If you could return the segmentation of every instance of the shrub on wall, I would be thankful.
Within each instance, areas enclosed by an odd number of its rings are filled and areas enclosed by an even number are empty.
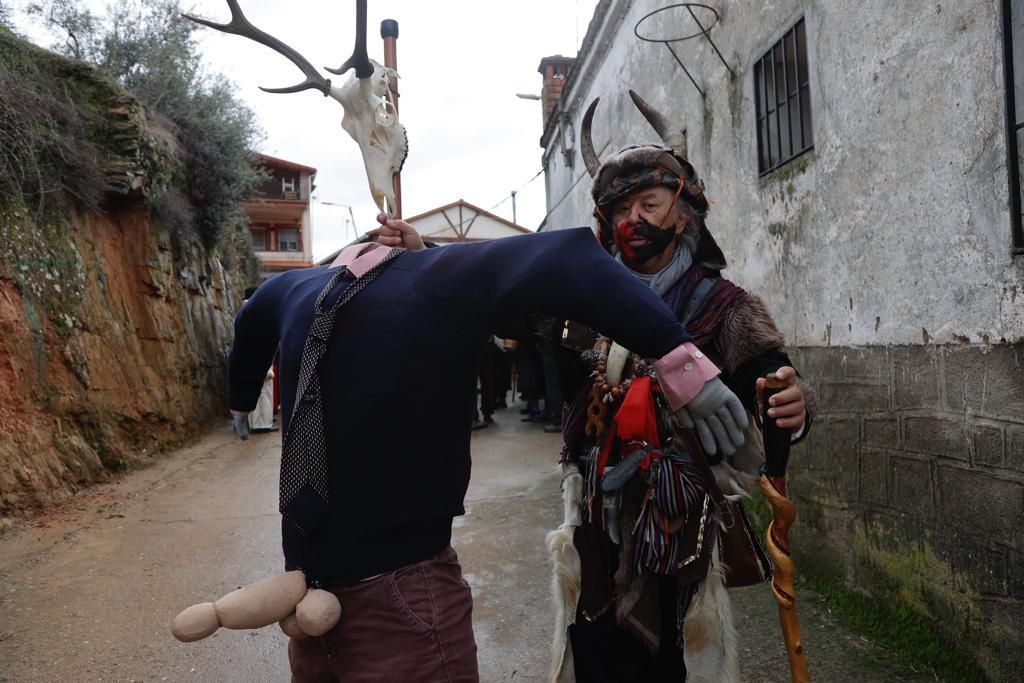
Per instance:
[[[182,18],[177,0],[120,0],[108,6],[104,15],[95,15],[76,0],[45,0],[29,5],[28,11],[60,36],[52,48],[70,58],[91,64],[165,122],[174,137],[164,150],[150,150],[149,172],[144,189],[155,215],[169,222],[168,228],[181,239],[196,234],[208,248],[220,250],[235,241],[230,236],[247,229],[247,220],[239,201],[250,195],[263,176],[256,168],[252,151],[261,135],[252,112],[234,95],[232,85],[222,77],[203,70],[193,33],[197,26]]]

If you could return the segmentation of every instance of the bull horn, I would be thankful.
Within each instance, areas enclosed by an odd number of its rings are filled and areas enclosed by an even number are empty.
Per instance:
[[[629,90],[629,94],[636,107],[659,135],[666,146],[683,158],[687,158],[687,143],[685,131],[673,127],[664,116],[650,105],[634,91]]]
[[[601,162],[594,148],[591,133],[592,120],[597,106],[601,98],[599,97],[593,100],[585,113],[581,127],[581,154],[590,177],[595,178],[601,165]]]

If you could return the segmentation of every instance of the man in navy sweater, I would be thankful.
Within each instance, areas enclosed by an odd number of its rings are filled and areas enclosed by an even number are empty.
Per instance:
[[[528,312],[576,320],[622,341],[638,354],[653,359],[668,403],[694,419],[714,421],[720,447],[741,443],[746,417],[740,403],[717,378],[718,369],[704,357],[664,302],[603,251],[588,228],[582,228],[442,248],[404,251],[392,260],[369,285],[342,308],[318,369],[329,492],[326,508],[300,527],[288,514],[281,519],[286,568],[303,568],[308,582],[334,591],[343,605],[340,623],[322,638],[290,641],[289,652],[294,681],[477,681],[476,649],[471,628],[471,596],[450,543],[452,519],[462,513],[470,472],[470,435],[476,395],[476,373],[482,341],[507,320]],[[289,271],[264,283],[238,314],[229,362],[230,408],[240,418],[254,408],[268,367],[278,352],[283,434],[287,436],[296,398],[300,367],[317,297],[339,269],[323,267]],[[388,246],[359,244],[344,251],[338,260],[348,271],[340,289],[379,263]],[[400,221],[384,221],[383,243],[421,246],[412,228]]]

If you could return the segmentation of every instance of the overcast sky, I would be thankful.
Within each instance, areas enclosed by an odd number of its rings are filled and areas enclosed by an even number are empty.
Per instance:
[[[379,22],[387,17],[398,20],[401,33],[397,44],[401,119],[408,131],[410,150],[402,175],[403,212],[408,217],[461,198],[511,220],[510,190],[517,190],[517,223],[534,230],[545,216],[544,176],[529,182],[541,168],[541,102],[516,98],[516,93],[540,93],[541,77],[537,70],[541,57],[557,54],[575,56],[597,0],[518,0],[514,2],[475,1],[369,0],[367,33],[370,57],[384,62]],[[237,84],[241,97],[256,111],[266,136],[260,151],[317,168],[313,244],[314,256],[326,255],[351,239],[353,232],[345,233],[348,210],[321,203],[351,204],[360,233],[374,226],[376,209],[370,197],[358,146],[340,127],[341,105],[315,91],[284,95],[262,93],[257,86],[282,87],[302,81],[301,73],[287,59],[253,41],[203,28],[197,33],[209,68],[226,74]],[[351,52],[354,38],[355,0],[239,0],[248,20],[300,51],[313,65],[337,67]],[[222,22],[230,17],[226,1],[184,0],[196,15]],[[106,0],[87,0],[100,13]]]

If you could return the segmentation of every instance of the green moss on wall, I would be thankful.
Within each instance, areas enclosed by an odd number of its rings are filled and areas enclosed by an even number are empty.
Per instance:
[[[75,244],[70,218],[72,205],[97,212],[118,198],[134,196],[146,200],[151,209],[171,189],[185,185],[174,138],[149,118],[143,106],[96,69],[38,48],[7,33],[0,33],[0,141],[9,141],[0,160],[0,275],[12,279],[28,304],[45,312],[59,334],[66,335],[78,324],[78,311],[85,287],[86,268]]]
[[[878,518],[863,515],[850,522],[845,530],[844,563],[836,563],[837,554],[828,543],[807,554],[797,550],[797,558],[807,555],[806,575],[811,585],[827,599],[830,607],[842,623],[896,654],[895,662],[904,673],[933,670],[941,680],[958,681],[986,680],[982,663],[992,659],[993,654],[985,644],[988,639],[981,629],[978,591],[963,574],[955,572],[927,541],[916,540]]]
[[[955,573],[927,542],[912,543],[878,520],[856,520],[847,531],[851,542],[840,554],[831,543],[821,543],[833,515],[821,502],[801,496],[797,501],[798,515],[791,537],[797,572],[798,606],[802,590],[816,592],[839,623],[883,648],[890,672],[910,677],[927,672],[944,681],[985,681],[987,673],[1000,672],[999,654],[983,643],[1000,639],[999,634],[984,634],[972,627],[962,629],[956,643],[950,639],[950,624],[981,625],[982,619],[978,609],[978,592],[962,574]],[[760,495],[745,503],[758,536],[763,538],[772,517],[771,510]],[[972,652],[977,658],[964,657],[964,650]],[[798,478],[802,488],[805,480]]]
[[[58,211],[47,211],[36,221],[25,205],[16,198],[8,198],[0,206],[0,276],[12,279],[21,293],[26,306],[31,306],[33,311],[26,311],[27,319],[39,319],[35,308],[42,307],[58,333],[65,335],[75,327],[86,284],[86,274],[81,255],[75,245],[67,215]]]

